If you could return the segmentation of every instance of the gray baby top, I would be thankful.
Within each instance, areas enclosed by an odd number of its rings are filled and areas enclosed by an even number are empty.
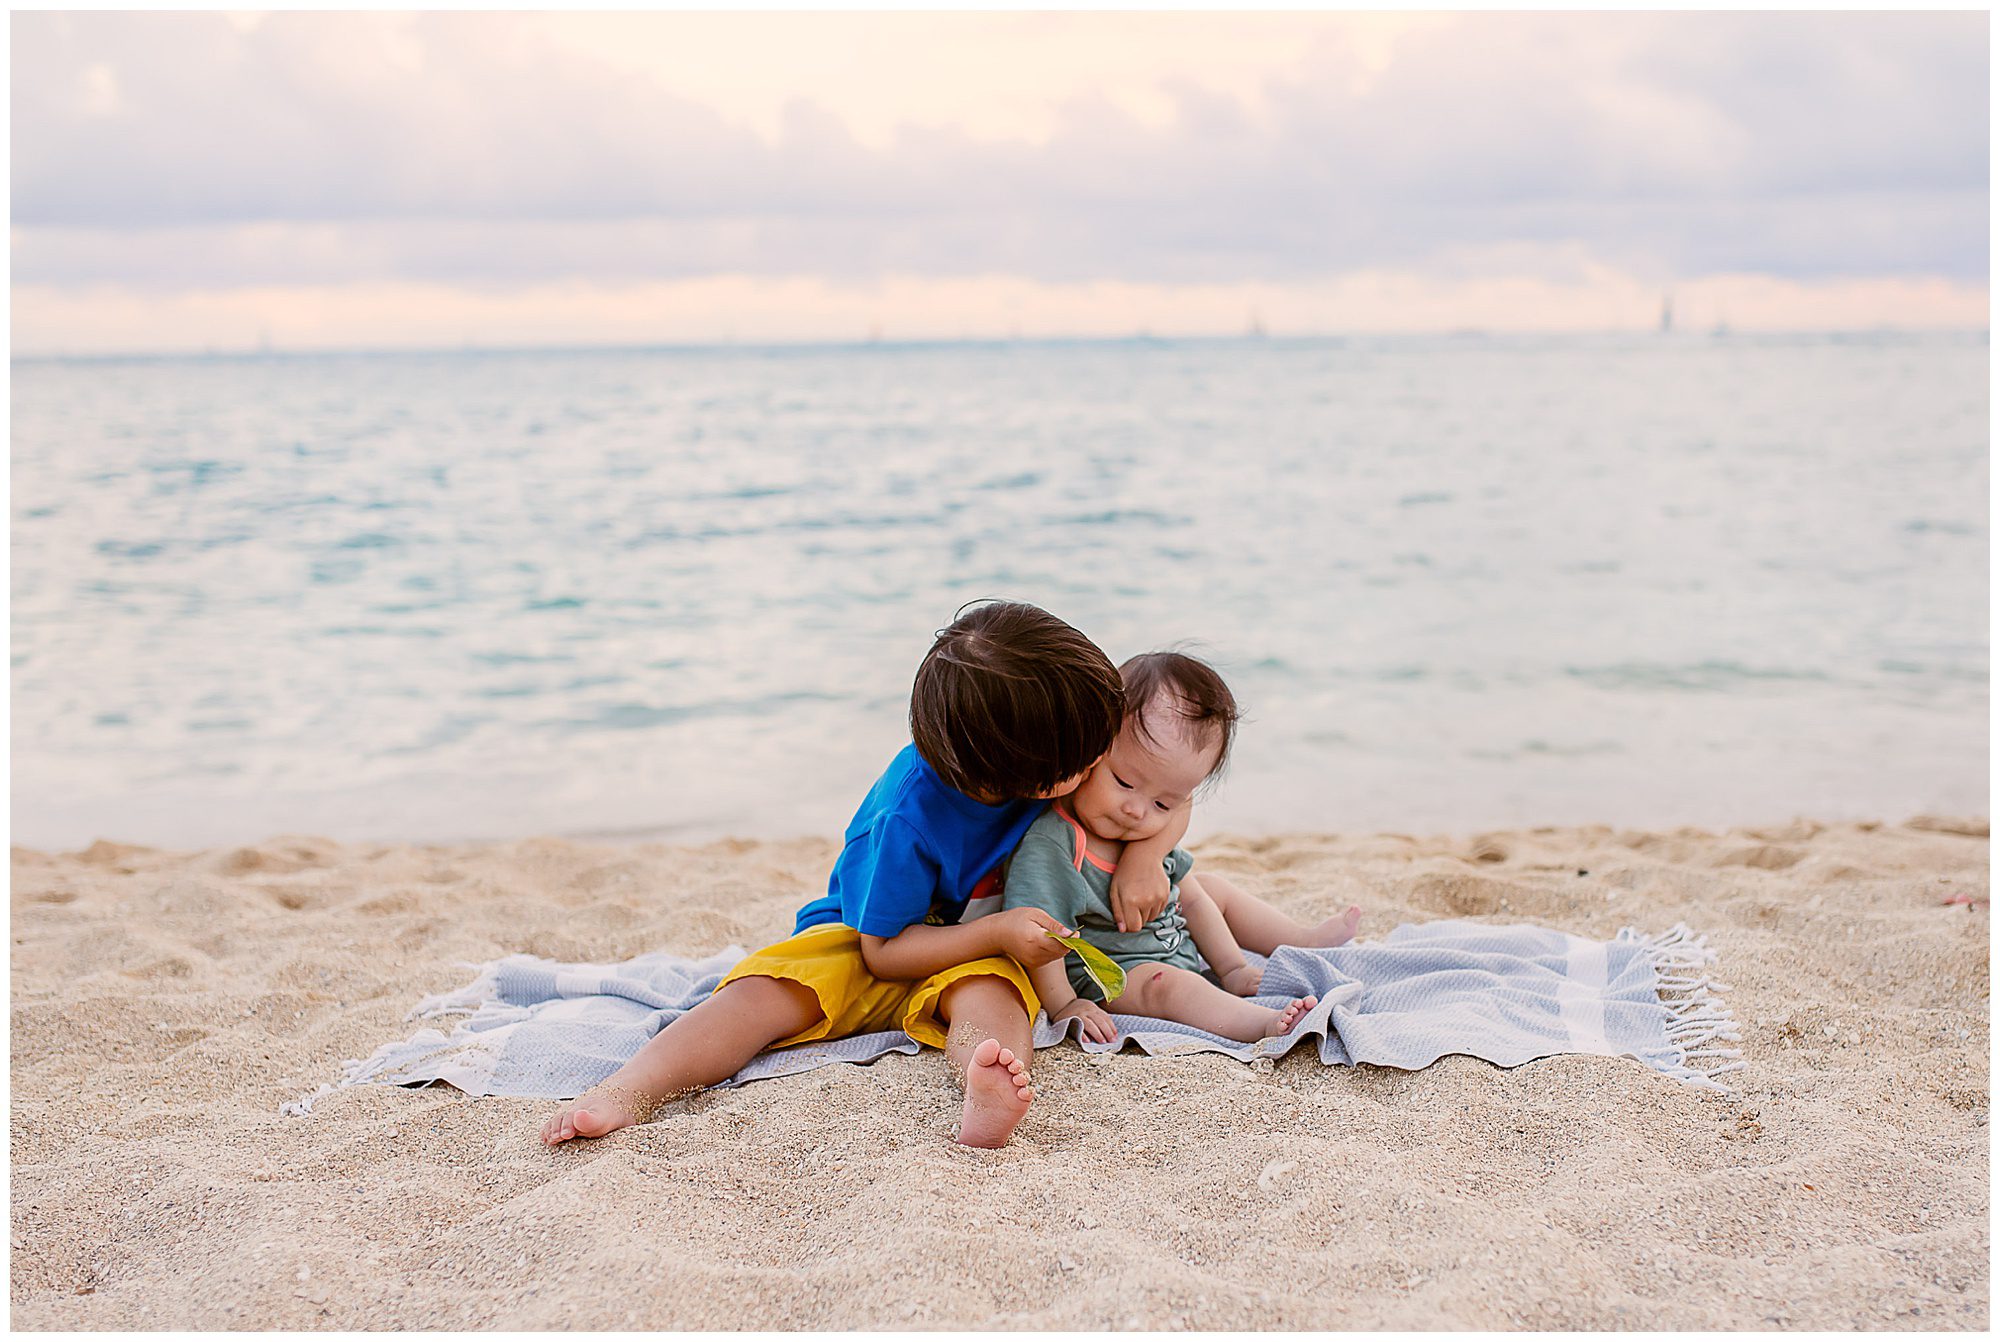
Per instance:
[[[1033,907],[1045,911],[1117,962],[1127,973],[1146,963],[1164,963],[1198,971],[1202,963],[1180,909],[1179,884],[1193,866],[1190,854],[1176,847],[1164,861],[1171,887],[1169,900],[1162,913],[1135,932],[1120,933],[1110,906],[1110,881],[1115,868],[1090,854],[1081,825],[1067,811],[1053,805],[1030,826],[1003,868],[1003,907]],[[1064,962],[1074,992],[1088,1000],[1102,1002],[1102,995],[1072,953]]]

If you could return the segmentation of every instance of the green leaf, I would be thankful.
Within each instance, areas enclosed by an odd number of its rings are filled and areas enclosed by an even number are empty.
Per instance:
[[[1123,994],[1126,982],[1126,972],[1105,953],[1078,936],[1060,936],[1052,932],[1045,933],[1076,953],[1086,972],[1102,993],[1107,1003]]]

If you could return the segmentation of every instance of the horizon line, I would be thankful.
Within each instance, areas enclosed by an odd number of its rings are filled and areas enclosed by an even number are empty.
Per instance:
[[[1139,332],[1122,335],[1034,336],[948,336],[893,339],[873,336],[841,339],[663,341],[547,344],[477,344],[309,346],[288,348],[270,344],[175,350],[145,349],[76,352],[9,352],[9,363],[169,362],[179,360],[253,361],[335,357],[386,357],[428,355],[480,355],[849,351],[870,350],[885,352],[946,348],[992,348],[1060,346],[1339,345],[1357,341],[1486,340],[1499,341],[1628,338],[1653,342],[1956,336],[1990,338],[1990,325],[1925,327],[1876,325],[1826,328],[1659,330],[1646,327],[1615,327],[1549,331],[1449,328],[1432,331],[1365,331],[1283,334],[1256,333],[1167,335]]]

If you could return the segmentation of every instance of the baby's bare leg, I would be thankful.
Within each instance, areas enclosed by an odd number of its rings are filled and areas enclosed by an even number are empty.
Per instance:
[[[1106,1007],[1110,1011],[1155,1017],[1191,1025],[1218,1035],[1247,1042],[1288,1032],[1300,1017],[1318,1003],[1316,997],[1293,998],[1281,1011],[1264,1007],[1227,992],[1200,975],[1176,966],[1148,965],[1129,973],[1125,992]]]
[[[541,1139],[550,1146],[575,1137],[596,1138],[649,1118],[658,1104],[728,1079],[771,1043],[799,1034],[825,1017],[813,992],[801,984],[758,976],[731,981],[668,1025],[610,1077],[558,1111],[542,1126]]]
[[[947,1024],[947,1067],[964,1088],[965,1098],[957,1141],[965,1145],[992,1148],[1005,1146],[1036,1096],[1027,1071],[1032,1054],[1032,1029],[1022,997],[1011,982],[996,975],[982,975],[953,982],[939,997],[938,1011]]]
[[[1239,946],[1269,956],[1280,944],[1304,947],[1333,947],[1345,944],[1354,937],[1361,912],[1358,906],[1350,906],[1340,914],[1309,927],[1285,915],[1265,901],[1238,888],[1226,878],[1210,872],[1184,877],[1183,887],[1194,883],[1217,906]]]

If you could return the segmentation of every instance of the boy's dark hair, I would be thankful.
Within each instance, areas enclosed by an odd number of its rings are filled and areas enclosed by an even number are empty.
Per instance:
[[[1218,672],[1204,662],[1178,651],[1160,651],[1133,656],[1119,668],[1125,691],[1127,710],[1140,737],[1159,745],[1147,723],[1147,711],[1158,703],[1174,711],[1198,740],[1215,740],[1219,750],[1205,782],[1220,777],[1229,756],[1236,724],[1242,718],[1236,700]]]
[[[917,670],[910,700],[911,736],[921,756],[947,785],[976,798],[1012,800],[1036,796],[1084,772],[1108,750],[1123,720],[1124,696],[1120,677],[1103,652],[1078,630],[1040,608],[1022,603],[996,601],[961,609],[951,626],[941,631]]]

